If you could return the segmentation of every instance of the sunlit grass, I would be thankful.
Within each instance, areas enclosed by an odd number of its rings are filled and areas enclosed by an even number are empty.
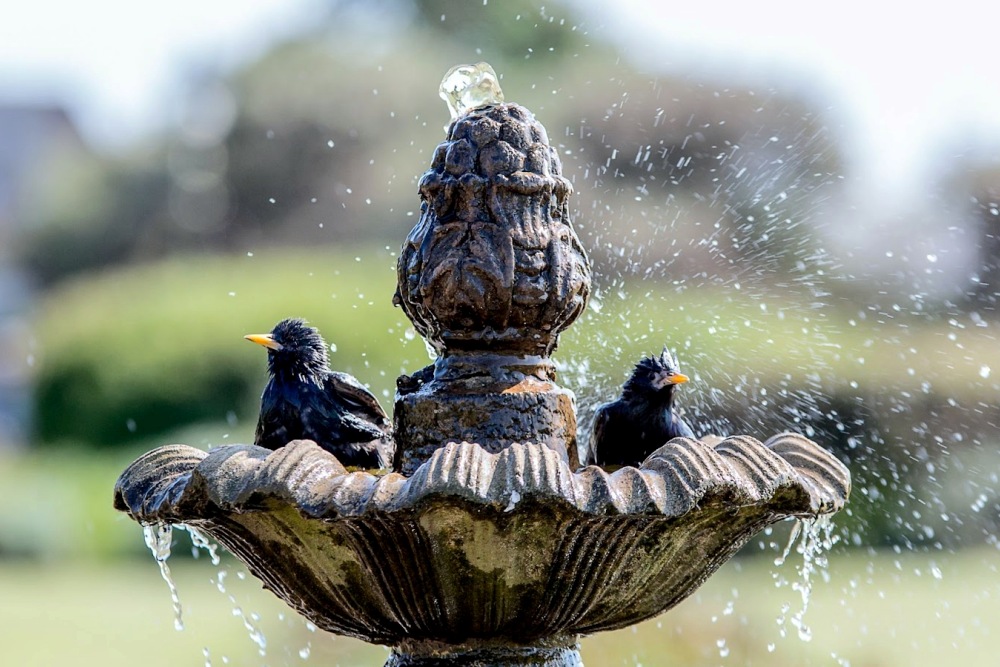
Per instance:
[[[782,639],[777,621],[784,604],[797,611],[800,598],[789,586],[775,587],[774,575],[796,581],[795,556],[778,569],[767,556],[731,562],[677,609],[633,628],[586,637],[582,644],[584,661],[591,667],[642,665],[648,667],[755,665],[771,667],[837,665],[834,654],[855,667],[891,666],[990,665],[1000,650],[1000,575],[1000,553],[982,548],[958,553],[834,553],[829,583],[817,580],[805,620],[813,629],[812,642],[802,642],[791,627]],[[212,665],[336,665],[349,666],[382,665],[387,650],[306,629],[305,623],[251,578],[237,579],[235,563],[225,560],[227,594],[216,589],[217,570],[205,559],[172,564],[185,610],[186,630],[175,632],[169,594],[152,560],[99,565],[67,559],[41,565],[0,562],[0,637],[4,665],[81,665],[165,667],[208,664],[202,652],[207,649]],[[268,643],[266,657],[261,657],[228,598],[231,593],[245,614],[257,614]],[[131,525],[137,541],[141,539],[138,527]]]

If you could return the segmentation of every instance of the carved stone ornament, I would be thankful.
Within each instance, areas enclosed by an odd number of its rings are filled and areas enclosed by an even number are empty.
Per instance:
[[[543,127],[526,108],[510,103],[477,108],[456,119],[449,127],[447,140],[436,148],[430,170],[420,179],[421,217],[407,239],[398,262],[398,288],[395,299],[419,331],[441,355],[453,350],[473,350],[498,354],[549,356],[556,346],[559,333],[569,326],[585,308],[590,290],[590,265],[569,220],[568,198],[573,187],[561,174],[561,162]]]

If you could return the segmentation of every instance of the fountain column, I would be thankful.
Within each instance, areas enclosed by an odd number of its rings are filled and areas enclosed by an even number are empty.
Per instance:
[[[453,116],[444,142],[437,147],[429,170],[420,178],[421,218],[407,238],[398,261],[398,285],[394,300],[439,355],[433,366],[399,380],[394,414],[397,448],[396,469],[409,475],[434,452],[449,442],[474,442],[496,454],[512,443],[537,443],[551,448],[574,469],[578,467],[574,394],[556,384],[555,368],[550,358],[560,335],[585,309],[590,289],[590,264],[570,222],[568,201],[573,186],[562,176],[559,156],[549,144],[545,129],[525,107],[504,102],[492,70],[484,63],[452,69],[442,84],[442,96],[450,100]]]

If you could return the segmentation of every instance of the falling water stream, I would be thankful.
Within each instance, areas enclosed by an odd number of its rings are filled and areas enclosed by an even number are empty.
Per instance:
[[[218,545],[212,542],[209,537],[202,533],[192,526],[184,524],[179,524],[178,527],[188,532],[192,542],[192,556],[198,559],[201,549],[207,551],[214,566],[219,566],[222,561],[218,553]]]
[[[193,557],[198,558],[202,549],[208,553],[212,564],[220,569],[213,581],[218,590],[227,596],[232,606],[232,615],[240,619],[261,656],[266,655],[267,639],[259,625],[260,615],[254,612],[246,613],[238,603],[235,596],[227,590],[225,581],[229,571],[220,567],[221,561],[218,544],[214,543],[208,536],[191,526],[184,524],[175,525],[159,523],[143,526],[145,541],[159,567],[162,576],[168,585],[174,613],[174,626],[177,631],[184,631],[183,612],[178,589],[167,562],[171,554],[173,531],[175,527],[188,532],[191,538]],[[211,667],[210,651],[207,647],[203,651],[206,667]],[[300,657],[307,658],[312,648],[308,645],[299,651]],[[237,572],[238,579],[245,579],[245,572]],[[228,664],[228,658],[223,657],[223,662]]]
[[[176,585],[172,578],[167,561],[171,554],[172,528],[170,524],[159,523],[144,526],[143,531],[146,545],[150,550],[159,567],[161,575],[167,584],[169,589],[174,611],[174,625],[176,630],[180,631],[184,629],[181,603]]]
[[[796,567],[798,578],[790,583],[793,591],[799,592],[801,599],[801,606],[789,619],[790,604],[783,605],[778,621],[781,636],[786,637],[786,627],[789,622],[796,630],[800,640],[807,642],[812,640],[812,629],[803,621],[809,606],[814,579],[814,574],[818,572],[825,582],[829,581],[827,553],[840,539],[834,532],[834,526],[828,515],[814,519],[800,519],[796,521],[791,532],[788,543],[783,552],[774,562],[776,566],[782,566],[793,549],[802,556],[802,563]],[[780,587],[788,584],[788,580],[775,573],[776,585]],[[773,652],[775,645],[769,644],[768,649]]]
[[[240,618],[252,642],[258,647],[258,651],[261,656],[266,655],[267,641],[266,637],[259,625],[260,615],[254,612],[246,613],[237,601],[235,596],[226,589],[225,580],[228,574],[228,570],[220,568],[214,582],[218,590],[227,596],[232,606],[232,616]],[[219,545],[212,542],[210,538],[190,525],[181,524],[177,526],[187,531],[191,537],[193,555],[197,556],[200,549],[207,551],[210,557],[212,564],[218,567],[221,563],[221,559],[218,553]],[[246,576],[244,572],[237,572],[237,578],[242,579]],[[206,667],[211,663],[206,662]]]

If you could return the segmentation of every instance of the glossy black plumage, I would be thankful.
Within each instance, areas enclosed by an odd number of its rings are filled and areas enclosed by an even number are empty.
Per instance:
[[[602,465],[639,465],[651,453],[674,437],[694,437],[693,431],[673,409],[675,387],[689,379],[678,371],[676,361],[665,348],[660,356],[643,358],[636,366],[631,376],[624,384],[621,399],[600,406],[595,418],[590,449],[590,462]]]
[[[320,334],[301,319],[287,319],[278,323],[270,334],[245,336],[248,340],[268,347],[268,369],[270,377],[261,397],[261,407],[254,444],[274,450],[295,439],[310,439],[336,456],[343,465],[365,468],[382,468],[390,465],[392,456],[391,422],[375,397],[349,374],[332,371],[328,368],[327,346]]]

